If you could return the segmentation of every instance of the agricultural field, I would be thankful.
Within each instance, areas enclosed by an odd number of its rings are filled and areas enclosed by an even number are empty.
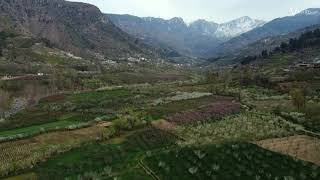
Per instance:
[[[166,118],[169,122],[177,124],[181,124],[196,123],[200,121],[206,121],[212,118],[214,119],[214,118],[218,119],[223,117],[229,115],[237,113],[241,111],[241,107],[239,103],[234,102],[230,101],[217,101],[219,102],[212,103],[208,105],[204,106],[202,106],[194,110],[191,110],[179,113],[169,116]]]
[[[207,122],[195,124],[179,126],[173,130],[173,133],[186,140],[179,143],[182,145],[191,145],[206,144],[219,143],[233,141],[252,141],[270,138],[275,137],[281,137],[290,135],[294,134],[302,128],[302,127],[292,124],[287,122],[283,119],[274,115],[268,114],[262,114],[254,112],[247,112],[241,114],[229,116],[221,119],[215,119],[215,118],[207,120]]]
[[[240,13],[243,3],[223,2],[214,3],[204,0],[196,5],[198,10],[186,13],[178,8],[187,8],[187,1],[178,1],[186,4],[171,3],[142,3],[141,7],[135,0],[130,0],[129,6],[123,0],[112,3],[114,7],[125,6],[138,14],[111,14],[104,9],[99,9],[106,1],[87,3],[83,0],[0,0],[0,180],[320,180],[320,8],[312,7],[314,0],[305,0],[299,4],[309,4],[310,8],[296,14],[278,18],[269,8],[259,7],[255,2],[245,7],[249,14],[256,17],[245,16],[219,24],[206,20],[205,13],[213,13],[215,18],[220,11],[202,11],[198,8],[208,10],[213,3],[225,10],[229,17],[220,17],[220,22]],[[173,9],[182,16],[165,19],[153,17],[140,18],[141,12],[145,14],[161,12],[170,15]],[[183,18],[196,16],[197,11],[202,13],[202,19],[186,23]],[[259,8],[276,17],[273,21],[264,13],[257,15]],[[288,3],[280,3],[282,9],[289,9]],[[276,6],[272,2],[268,7]]]
[[[152,179],[152,177],[146,174],[143,168],[139,166],[140,157],[149,156],[152,151],[156,151],[168,148],[174,145],[175,137],[162,131],[151,128],[146,128],[126,137],[120,142],[100,142],[87,144],[63,154],[57,156],[43,163],[41,163],[33,169],[31,173],[35,174],[38,179],[60,179],[67,178],[71,179],[84,178],[102,178],[111,179],[115,178],[128,179]]]
[[[261,148],[255,145],[247,143],[227,143],[229,144],[210,145],[193,147],[189,148],[175,149],[162,152],[143,159],[143,163],[149,166],[152,171],[161,179],[166,179],[170,180],[177,179],[206,179],[229,180],[237,179],[241,180],[272,179],[303,179],[314,180],[319,179],[320,171],[319,167],[310,163],[301,161],[288,156],[284,156]]]
[[[71,131],[55,132],[40,135],[30,138],[19,140],[1,143],[0,146],[1,153],[0,158],[1,163],[0,168],[0,172],[1,176],[5,176],[12,173],[22,171],[22,170],[34,167],[39,162],[45,161],[52,156],[59,153],[63,152],[68,151],[73,148],[78,147],[85,143],[98,140],[103,137],[104,129],[100,127],[94,126],[93,127],[85,128]]]
[[[0,177],[11,179],[133,179],[141,180],[162,179],[227,179],[262,180],[269,179],[288,180],[295,179],[318,180],[320,173],[317,153],[318,147],[316,143],[319,137],[291,139],[305,133],[317,133],[301,122],[290,119],[283,113],[288,113],[291,117],[296,109],[289,94],[266,88],[255,86],[241,86],[235,84],[226,88],[220,84],[182,82],[174,83],[139,84],[118,86],[106,86],[93,90],[86,90],[75,92],[66,92],[41,98],[35,106],[31,106],[5,120],[0,123],[0,149],[3,153],[0,159]],[[282,146],[273,145],[278,141]],[[311,114],[306,111],[303,117]]]
[[[307,161],[312,162],[315,164],[320,165],[320,142],[318,138],[308,136],[304,135],[298,135],[294,136],[290,136],[282,138],[266,139],[267,140],[257,141],[256,143],[257,145],[266,149],[288,155]]]

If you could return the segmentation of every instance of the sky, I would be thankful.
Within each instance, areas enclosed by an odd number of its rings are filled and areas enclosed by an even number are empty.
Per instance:
[[[225,22],[244,16],[248,16],[252,18],[270,21],[278,17],[289,16],[308,8],[320,8],[320,0],[68,0],[73,1],[84,2],[96,5],[103,13],[125,14],[129,14],[142,17],[158,17],[166,19],[169,19],[173,17],[182,17],[187,22],[191,22],[198,19],[204,19],[220,23]]]

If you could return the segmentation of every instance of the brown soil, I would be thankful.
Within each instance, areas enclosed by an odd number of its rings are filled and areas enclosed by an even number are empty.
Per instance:
[[[174,114],[175,115],[170,115],[165,119],[168,121],[179,125],[182,124],[194,123],[200,121],[207,121],[208,119],[215,118],[219,118],[232,114],[240,112],[241,108],[241,104],[233,101],[223,100],[225,101],[218,101],[205,106],[200,106],[199,108]]]
[[[53,95],[45,97],[40,100],[43,102],[49,102],[47,103],[52,102],[61,101],[65,99],[67,97],[63,94],[56,94],[58,95]]]
[[[112,124],[112,122],[101,122],[97,124],[97,126],[102,127],[110,127]]]
[[[320,165],[320,139],[304,135],[296,135],[298,136],[294,136],[282,138],[269,139],[256,142],[255,144],[256,144],[263,148],[280,153],[296,157],[296,158],[314,163],[315,164]]]

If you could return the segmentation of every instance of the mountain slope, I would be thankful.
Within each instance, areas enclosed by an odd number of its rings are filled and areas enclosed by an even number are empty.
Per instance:
[[[70,51],[78,55],[85,55],[99,53],[105,56],[110,57],[128,56],[147,52],[147,50],[141,47],[135,40],[115,26],[111,21],[103,15],[97,7],[83,3],[70,2],[62,0],[2,0],[0,3],[0,30],[7,28],[10,26],[16,31],[27,36],[38,37],[48,39],[58,47],[65,50]]]
[[[240,49],[233,55],[240,55],[244,56],[253,55],[257,55],[262,51],[264,50],[271,51],[276,47],[281,46],[279,45],[283,42],[287,42],[286,43],[291,39],[299,37],[300,35],[306,32],[315,30],[320,28],[320,24],[316,25],[315,25],[300,29],[294,32],[289,33],[284,35],[273,36],[264,38],[248,45]]]
[[[221,24],[204,20],[198,20],[193,22],[188,25],[180,18],[173,18],[169,20],[166,20],[159,18],[148,17],[142,18],[130,15],[107,14],[106,16],[115,24],[124,31],[154,47],[159,47],[178,52],[180,54],[189,56],[206,57],[211,54],[211,50],[223,42],[242,33],[246,32],[254,28],[261,26],[263,22],[258,20],[254,20],[248,17],[244,17],[227,23]]]
[[[239,18],[226,23],[220,24],[215,33],[215,37],[216,36],[220,38],[229,39],[233,37],[235,37],[251,30],[256,28],[260,27],[265,24],[265,22],[260,20],[253,19],[247,16],[245,16],[240,18]]]
[[[266,50],[268,54],[269,53],[272,52],[277,48],[283,43],[288,43],[291,41],[290,40],[299,38],[301,35],[315,30],[320,29],[320,24],[319,24],[297,30],[297,31],[282,35],[274,36],[267,37],[254,42],[247,45],[238,49],[237,51],[233,51],[229,53],[224,56],[217,58],[212,58],[208,59],[208,62],[213,62],[211,63],[223,65],[228,64],[238,63],[244,59],[252,57],[258,57],[262,55],[262,52]]]
[[[214,22],[210,22],[202,19],[200,19],[193,22],[189,25],[190,30],[196,33],[202,33],[203,35],[214,36],[219,26],[219,24]]]
[[[289,33],[315,24],[320,24],[320,9],[308,9],[294,16],[290,16],[276,19],[267,23],[261,27],[252,30],[239,36],[232,39],[224,43],[218,47],[213,51],[213,55],[217,56],[218,55],[223,55],[232,52],[236,51],[240,48],[258,40],[264,38],[271,36],[275,36]]]
[[[173,18],[169,20],[166,20],[159,18],[148,17],[144,18],[128,15],[107,14],[106,16],[111,19],[111,21],[124,31],[141,40],[154,47],[159,47],[172,50],[184,55],[191,56],[206,56],[210,49],[218,45],[221,41],[213,37],[205,35],[194,30],[196,29],[190,30],[186,23],[180,18]]]

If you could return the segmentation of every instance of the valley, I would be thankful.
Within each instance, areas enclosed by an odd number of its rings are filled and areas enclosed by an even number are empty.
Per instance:
[[[198,20],[187,25],[182,18],[165,19],[103,13],[93,5],[62,0],[2,0],[0,6],[0,180],[98,180],[102,179],[125,180],[176,180],[180,179],[251,180],[320,180],[320,25],[319,9],[313,8],[303,13],[266,22],[245,16],[225,23],[216,23],[205,20]]]

